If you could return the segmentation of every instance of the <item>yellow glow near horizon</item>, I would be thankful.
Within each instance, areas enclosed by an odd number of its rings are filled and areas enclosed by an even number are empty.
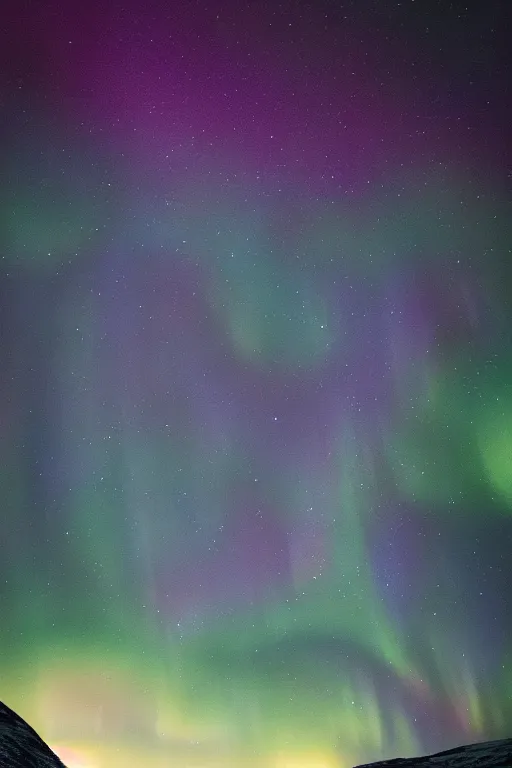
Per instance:
[[[339,758],[333,755],[319,752],[295,754],[279,753],[276,758],[273,768],[345,768],[345,764],[341,763]]]

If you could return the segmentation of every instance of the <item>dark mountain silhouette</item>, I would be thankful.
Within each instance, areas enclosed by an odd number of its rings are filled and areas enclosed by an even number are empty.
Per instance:
[[[0,768],[66,768],[62,762],[30,725],[6,705],[0,701]]]
[[[512,768],[512,738],[507,739],[480,743],[462,746],[425,757],[406,759],[399,758],[358,766],[358,768]]]

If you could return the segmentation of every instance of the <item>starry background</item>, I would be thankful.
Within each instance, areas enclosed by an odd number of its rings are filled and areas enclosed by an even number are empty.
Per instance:
[[[40,3],[7,1],[0,40],[2,172],[0,186],[1,395],[0,696],[34,724],[73,768],[115,766],[346,768],[359,762],[410,755],[507,735],[512,718],[512,292],[510,250],[510,153],[506,143],[505,4],[497,2],[212,2]]]

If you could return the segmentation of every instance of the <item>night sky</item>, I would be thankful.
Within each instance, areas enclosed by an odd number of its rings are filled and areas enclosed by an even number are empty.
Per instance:
[[[0,697],[33,724],[72,768],[347,768],[359,762],[418,754],[512,734],[512,362],[511,153],[507,146],[506,3],[436,0],[308,2],[108,0],[102,3],[8,1],[3,8],[0,48],[0,453]]]

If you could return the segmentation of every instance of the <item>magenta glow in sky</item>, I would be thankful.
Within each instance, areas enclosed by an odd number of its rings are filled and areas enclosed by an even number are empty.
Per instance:
[[[3,105],[2,268],[1,478],[6,511],[1,545],[0,697],[86,765],[203,765],[326,768],[447,748],[466,741],[507,736],[512,678],[510,638],[512,458],[508,150],[505,142],[504,23],[496,2],[478,8],[457,3],[223,4],[151,3],[10,5],[5,14],[0,90]]]

